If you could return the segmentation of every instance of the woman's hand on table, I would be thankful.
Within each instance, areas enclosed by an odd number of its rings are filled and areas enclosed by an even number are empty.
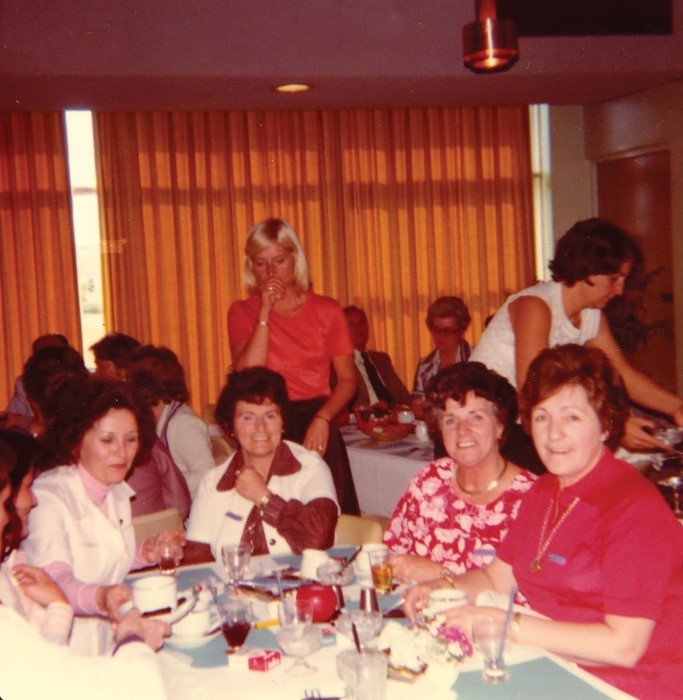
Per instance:
[[[473,624],[476,620],[492,618],[504,623],[506,615],[506,611],[496,607],[480,607],[473,605],[466,605],[448,609],[442,613],[445,619],[445,624],[449,626],[457,626],[461,629],[472,639],[472,630]]]
[[[313,418],[306,432],[303,443],[304,447],[321,455],[323,455],[327,447],[329,439],[329,421],[322,416],[316,414]]]
[[[25,564],[20,564],[13,568],[12,573],[22,591],[33,601],[44,607],[56,602],[65,603],[67,602],[63,592],[55,582],[43,569]]]
[[[410,621],[414,621],[419,612],[428,604],[429,595],[432,591],[450,587],[447,582],[439,578],[434,579],[414,586],[408,589],[404,595],[404,600],[403,609]]]
[[[168,623],[153,619],[144,619],[137,608],[133,608],[126,613],[121,619],[112,623],[116,643],[128,636],[134,635],[140,637],[142,641],[155,651],[161,648],[164,638],[170,636],[171,632],[171,627]]]
[[[442,566],[425,558],[414,555],[390,553],[390,560],[393,570],[394,577],[401,583],[420,583],[438,578]]]

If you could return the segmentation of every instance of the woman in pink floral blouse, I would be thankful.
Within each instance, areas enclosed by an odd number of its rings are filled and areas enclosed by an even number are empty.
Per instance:
[[[457,364],[442,371],[435,378],[428,396],[448,456],[433,461],[419,471],[399,501],[389,522],[383,538],[391,550],[395,576],[402,582],[417,582],[459,574],[489,565],[517,514],[521,499],[536,481],[537,476],[504,459],[500,450],[517,418],[517,393],[506,379],[477,362]]]

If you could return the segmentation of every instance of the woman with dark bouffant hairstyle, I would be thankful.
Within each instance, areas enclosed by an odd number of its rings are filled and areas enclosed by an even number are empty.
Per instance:
[[[254,554],[278,554],[301,553],[305,548],[326,549],[333,545],[335,528],[339,510],[329,469],[320,456],[298,444],[283,439],[289,404],[284,378],[278,373],[263,367],[254,367],[230,374],[216,404],[215,416],[222,429],[233,437],[239,447],[226,464],[209,472],[202,480],[191,510],[187,531],[187,559],[200,560],[221,559],[221,546],[243,543],[248,544]]]
[[[448,577],[484,566],[494,559],[497,547],[504,539],[526,493],[534,484],[536,477],[503,457],[499,448],[504,445],[517,418],[517,393],[507,380],[479,363],[459,363],[441,371],[434,379],[427,397],[433,421],[437,424],[446,452],[445,456],[428,464],[417,473],[396,506],[386,529],[384,540],[391,550],[395,577],[404,582],[424,581],[439,576]]]
[[[112,639],[111,629],[106,618],[116,619],[121,605],[131,599],[130,591],[121,583],[130,570],[156,563],[157,535],[136,546],[131,517],[131,497],[134,493],[124,480],[136,460],[144,460],[155,436],[152,416],[125,384],[87,377],[65,379],[53,397],[58,408],[44,435],[45,442],[53,447],[53,459],[62,464],[42,473],[32,485],[38,503],[29,515],[29,534],[23,545],[30,564],[45,569],[61,588],[76,614],[70,645],[83,653],[90,654],[102,653],[110,647]],[[182,531],[170,535],[178,542],[178,559],[184,539]]]
[[[484,331],[472,355],[472,359],[481,362],[503,375],[518,389],[523,385],[531,362],[542,349],[563,344],[591,345],[605,352],[621,377],[632,400],[642,406],[670,416],[677,425],[683,425],[683,400],[665,389],[631,365],[616,341],[603,311],[611,299],[624,293],[625,283],[635,266],[642,264],[642,255],[637,245],[626,232],[607,219],[592,218],[575,223],[557,242],[554,259],[549,263],[553,281],[539,283],[512,295],[496,313]],[[644,418],[629,415],[622,440],[624,446],[631,450],[667,450],[668,446],[653,435],[654,423]],[[537,459],[531,452],[525,453],[526,441],[522,432],[517,430],[512,448],[527,461]]]
[[[585,670],[637,698],[678,698],[683,684],[683,646],[679,627],[683,614],[683,529],[654,485],[629,464],[615,458],[610,449],[621,438],[628,402],[620,378],[607,356],[599,349],[572,344],[543,350],[531,364],[521,394],[521,413],[547,471],[525,497],[516,520],[489,567],[444,582],[438,579],[412,588],[406,595],[406,611],[412,619],[432,590],[451,585],[465,590],[471,604],[445,612],[446,623],[470,630],[476,620],[490,616],[504,622],[504,609],[473,605],[480,593],[488,589],[506,595],[519,590],[537,615],[516,613],[510,625],[512,642],[538,647],[584,666]]]

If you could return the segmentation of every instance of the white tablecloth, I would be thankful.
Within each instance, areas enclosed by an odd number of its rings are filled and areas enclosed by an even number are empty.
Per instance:
[[[347,449],[354,483],[361,511],[365,514],[380,516],[386,518],[390,517],[396,504],[417,471],[433,458],[433,444],[420,442],[413,436],[396,442],[384,443],[374,441],[354,426],[345,426],[341,430]]]

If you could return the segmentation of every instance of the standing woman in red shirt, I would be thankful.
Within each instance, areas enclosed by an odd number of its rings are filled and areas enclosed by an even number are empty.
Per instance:
[[[232,304],[228,313],[228,328],[233,367],[237,371],[254,366],[265,366],[284,375],[292,409],[292,420],[285,428],[285,437],[321,454],[331,470],[342,512],[357,514],[359,509],[344,443],[333,419],[344,409],[355,394],[356,383],[352,344],[343,311],[338,301],[312,292],[305,254],[295,230],[283,219],[270,218],[258,224],[250,231],[245,245],[244,272],[249,298]],[[334,390],[330,388],[330,367],[336,372],[337,380]]]

